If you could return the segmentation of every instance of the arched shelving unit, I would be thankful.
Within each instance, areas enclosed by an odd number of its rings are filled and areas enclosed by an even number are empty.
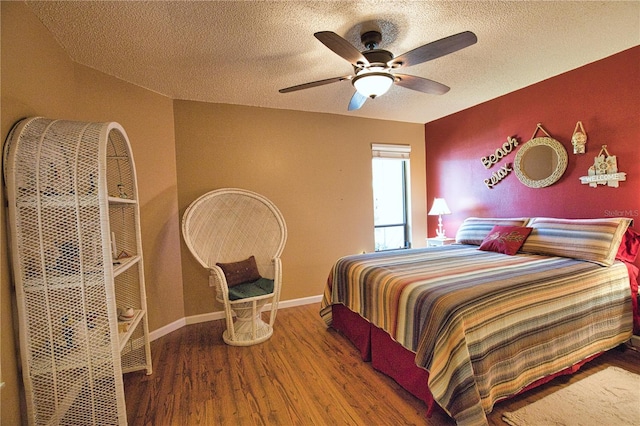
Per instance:
[[[122,374],[130,371],[143,370],[152,373],[141,240],[137,182],[131,148],[125,131],[117,122],[98,123],[57,120],[35,117],[22,120],[14,126],[6,141],[4,151],[4,174],[8,204],[9,237],[18,314],[20,349],[29,424],[127,424]]]

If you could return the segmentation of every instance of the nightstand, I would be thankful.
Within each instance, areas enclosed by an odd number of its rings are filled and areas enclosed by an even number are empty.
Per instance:
[[[455,243],[455,238],[448,238],[442,239],[435,237],[431,238],[426,238],[427,247],[431,247],[449,245]]]

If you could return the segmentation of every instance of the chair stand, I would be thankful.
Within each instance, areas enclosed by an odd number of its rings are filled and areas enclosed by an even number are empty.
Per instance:
[[[234,303],[232,309],[236,315],[236,319],[233,325],[233,332],[234,336],[226,329],[223,334],[223,339],[226,344],[237,346],[247,346],[260,343],[269,339],[273,333],[273,327],[262,320],[261,312],[262,308],[266,303],[267,299],[246,302]]]

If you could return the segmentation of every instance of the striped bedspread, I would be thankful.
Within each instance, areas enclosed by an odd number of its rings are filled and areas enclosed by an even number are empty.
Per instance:
[[[404,347],[416,353],[415,364],[429,371],[429,388],[437,402],[461,425],[483,425],[495,402],[514,394],[536,380],[557,372],[595,354],[609,349],[630,338],[632,330],[631,294],[627,269],[620,261],[609,267],[567,258],[520,254],[512,256],[478,250],[477,246],[451,245],[439,247],[349,256],[338,260],[331,271],[321,306],[321,316],[331,325],[331,304],[342,304],[384,330]]]

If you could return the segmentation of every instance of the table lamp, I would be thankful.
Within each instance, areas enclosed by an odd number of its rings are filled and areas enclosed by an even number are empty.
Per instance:
[[[435,198],[431,209],[428,213],[428,215],[438,215],[438,221],[437,238],[443,240],[446,238],[445,233],[442,222],[442,215],[452,214],[451,213],[444,198]]]

